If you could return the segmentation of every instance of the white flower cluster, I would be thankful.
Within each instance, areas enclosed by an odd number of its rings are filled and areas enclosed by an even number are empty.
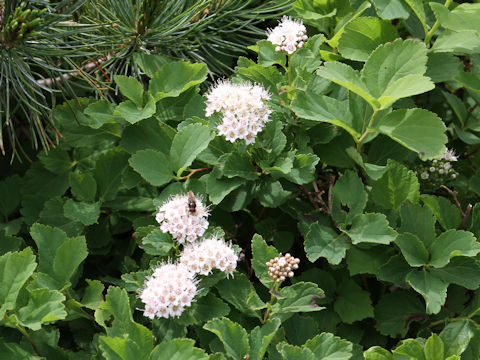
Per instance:
[[[306,29],[301,20],[294,20],[290,17],[284,16],[279,24],[273,29],[268,29],[268,36],[267,40],[277,46],[275,51],[280,52],[285,52],[291,55],[299,48],[303,47],[304,43],[308,38],[306,34]]]
[[[270,121],[269,116],[272,112],[264,101],[270,100],[270,95],[262,85],[246,82],[242,84],[234,84],[229,81],[220,81],[213,86],[207,95],[206,108],[206,116],[210,116],[215,112],[219,112],[224,116],[221,124],[217,126],[220,135],[224,135],[227,141],[233,142],[238,139],[244,139],[248,145],[254,143],[257,135],[263,128],[266,122]]]
[[[277,257],[265,263],[268,268],[268,273],[271,278],[277,282],[282,282],[288,277],[294,277],[293,269],[294,270],[298,269],[298,265],[300,261],[298,258],[294,258],[288,253],[281,257]]]
[[[446,149],[445,153],[440,157],[429,162],[424,165],[417,167],[415,173],[420,176],[421,180],[428,180],[430,184],[436,187],[449,181],[456,178],[458,174],[454,169],[451,162],[456,162],[458,159],[453,150]]]
[[[162,318],[176,317],[181,315],[185,307],[191,306],[195,296],[198,292],[197,285],[198,281],[193,273],[182,263],[177,264],[163,263],[155,269],[153,275],[147,278],[139,297],[145,305],[144,315],[152,319],[155,317]]]
[[[160,207],[156,216],[157,222],[161,224],[160,229],[164,232],[169,233],[182,245],[186,240],[190,242],[195,241],[198,237],[203,235],[209,224],[207,220],[209,213],[207,207],[202,203],[201,198],[195,197],[191,199],[186,195],[177,195],[171,198]],[[189,201],[194,201],[194,207],[189,206]]]
[[[223,239],[209,238],[211,239],[205,239],[200,242],[190,244],[185,247],[180,257],[180,262],[186,266],[191,271],[203,275],[207,275],[215,268],[232,276],[237,264],[238,257],[231,245],[226,243]]]

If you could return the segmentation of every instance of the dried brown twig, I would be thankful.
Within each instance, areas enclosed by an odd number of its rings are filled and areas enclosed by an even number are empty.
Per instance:
[[[468,204],[466,209],[464,213],[460,203],[457,198],[458,192],[450,189],[446,186],[444,185],[439,186],[441,187],[447,191],[452,197],[459,211],[462,218],[462,222],[460,228],[461,230],[465,229],[468,221],[469,216],[473,207],[470,203]]]

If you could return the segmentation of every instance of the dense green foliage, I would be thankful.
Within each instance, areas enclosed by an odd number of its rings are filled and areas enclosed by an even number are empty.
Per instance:
[[[308,41],[291,55],[275,51],[276,46],[264,39],[249,47],[252,57],[239,57],[231,79],[237,83],[249,81],[263,85],[270,93],[270,120],[251,146],[240,139],[233,143],[216,134],[221,115],[207,116],[205,103],[209,64],[184,62],[149,53],[133,56],[136,72],[110,73],[119,97],[76,97],[56,106],[52,114],[61,142],[47,153],[41,151],[32,164],[3,165],[0,195],[0,359],[104,359],[108,360],[201,359],[259,359],[474,360],[480,358],[480,210],[480,133],[480,3],[424,3],[420,0],[326,1],[297,0],[289,13],[307,24]],[[144,316],[138,293],[158,262],[177,259],[181,246],[160,230],[154,214],[169,197],[191,191],[211,206],[208,233],[228,238],[242,253],[233,279],[218,271],[201,278],[195,302],[177,318],[151,320]],[[288,252],[301,260],[295,276],[278,286],[268,274],[267,261]]]

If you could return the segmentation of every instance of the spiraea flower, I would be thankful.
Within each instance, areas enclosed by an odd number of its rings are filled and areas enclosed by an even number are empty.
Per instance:
[[[268,273],[270,277],[274,280],[279,283],[283,281],[288,277],[293,277],[294,275],[293,269],[294,270],[298,269],[298,265],[300,261],[298,258],[294,258],[288,253],[283,256],[277,257],[265,263],[268,268]]]
[[[233,142],[239,139],[244,139],[248,145],[254,143],[257,135],[263,128],[266,122],[270,121],[269,116],[272,112],[269,108],[265,101],[269,100],[271,95],[266,91],[262,85],[247,82],[240,84],[235,84],[230,81],[225,80],[216,83],[210,90],[207,95],[206,108],[206,115],[209,116],[216,112],[223,114],[222,123],[217,126],[220,135],[224,135],[227,141]]]
[[[279,24],[273,29],[268,29],[268,36],[267,40],[276,45],[276,52],[284,52],[290,55],[294,53],[299,48],[303,47],[304,43],[308,38],[306,34],[306,29],[301,20],[294,20],[290,17],[284,16]]]
[[[186,266],[192,272],[203,275],[207,275],[214,269],[218,269],[232,276],[237,264],[238,256],[230,243],[226,243],[224,239],[210,238],[202,241],[190,244],[185,247],[180,257],[180,262]]]
[[[183,264],[179,263],[180,264],[163,263],[155,269],[152,275],[146,279],[144,286],[139,295],[139,297],[145,306],[144,315],[152,319],[155,317],[162,318],[176,317],[181,315],[185,308],[191,306],[195,296],[198,292],[197,286],[198,281],[193,273]]]
[[[442,184],[446,184],[456,178],[458,174],[453,167],[452,163],[456,162],[458,158],[452,149],[446,149],[444,153],[441,157],[425,163],[419,166],[415,170],[415,172],[426,185],[436,188]]]
[[[195,241],[199,237],[203,235],[209,224],[207,218],[209,214],[208,209],[203,203],[201,197],[195,196],[189,199],[189,195],[177,195],[172,197],[160,207],[156,215],[156,221],[160,224],[160,228],[163,232],[171,234],[178,242],[182,244],[186,241],[191,242]]]

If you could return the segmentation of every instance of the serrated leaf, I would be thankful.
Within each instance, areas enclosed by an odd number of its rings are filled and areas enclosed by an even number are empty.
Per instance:
[[[121,75],[115,75],[114,79],[120,90],[122,94],[133,102],[136,106],[143,107],[143,94],[144,90],[142,85],[139,81],[134,78]]]
[[[445,358],[453,355],[460,355],[464,352],[468,345],[470,341],[475,335],[475,327],[468,319],[460,320],[458,321],[452,322],[446,325],[439,335],[443,342],[445,346]]]
[[[307,257],[311,262],[315,262],[319,257],[325,257],[330,264],[337,265],[345,256],[345,252],[350,246],[349,239],[343,234],[339,234],[330,228],[316,223],[312,223],[305,238],[304,246]]]
[[[114,114],[116,106],[116,104],[110,102],[104,99],[91,103],[91,104],[87,106],[83,112],[87,116],[88,122],[85,121],[81,123],[95,129],[100,129],[103,125],[108,124],[116,124],[124,122],[122,118]]]
[[[364,291],[357,283],[352,280],[347,280],[340,284],[337,289],[338,296],[334,304],[334,308],[340,317],[342,321],[348,324],[374,316],[373,308],[370,297],[368,292]]]
[[[405,261],[403,255],[394,255],[381,267],[378,274],[378,278],[383,281],[387,281],[397,285],[397,286],[401,286],[405,284],[405,279],[406,275],[410,272],[411,268],[409,264]]]
[[[377,18],[369,17],[361,17],[354,20],[345,26],[344,30],[338,42],[338,50],[343,57],[353,60],[362,61],[366,61],[371,53],[381,44],[392,41],[399,37],[396,28],[388,22]]]
[[[72,166],[72,163],[69,155],[67,151],[59,147],[55,147],[57,148],[52,149],[47,153],[42,153],[37,156],[41,162],[45,167],[48,170],[55,174],[61,174],[69,171]]]
[[[428,27],[426,23],[426,19],[424,6],[422,0],[405,0],[407,4],[408,4],[415,14],[420,21],[424,29],[425,35],[427,35],[428,29]]]
[[[257,172],[251,161],[246,154],[240,154],[235,152],[230,154],[229,154],[225,162],[223,172],[226,177],[231,178],[236,177],[240,177],[249,180],[257,180],[258,176]]]
[[[389,259],[390,250],[389,247],[381,246],[374,246],[363,249],[356,247],[350,247],[346,256],[346,261],[350,275],[352,276],[358,274],[372,274],[376,275],[379,273],[380,269]]]
[[[220,340],[224,346],[226,353],[234,359],[241,359],[250,352],[247,333],[243,327],[227,318],[218,318],[209,321],[202,327],[205,329],[215,334]]]
[[[279,315],[282,320],[284,320],[296,312],[306,312],[319,311],[325,308],[316,304],[316,300],[324,297],[324,291],[317,286],[319,285],[309,282],[299,282],[290,286],[281,288],[279,292],[278,300],[272,307],[272,314]]]
[[[19,292],[22,287],[28,279],[33,273],[37,265],[35,261],[35,257],[32,252],[31,248],[28,247],[21,252],[9,252],[0,257],[0,318],[4,317],[6,311],[14,309]]]
[[[170,151],[170,163],[171,169],[175,171],[180,176],[179,172],[191,165],[193,161],[208,145],[215,135],[213,131],[208,126],[199,124],[197,123],[188,125],[179,130],[173,139]]]
[[[98,157],[94,171],[94,175],[98,186],[98,191],[99,199],[103,201],[114,200],[121,185],[121,176],[123,168],[127,165],[128,153],[127,153],[119,148],[116,148]]]
[[[447,140],[445,133],[445,126],[442,120],[436,114],[423,109],[416,108],[412,109],[402,109],[396,110],[390,113],[383,118],[378,126],[379,132],[393,139],[409,149],[418,153],[423,160],[441,157],[440,156],[444,153]]]
[[[221,281],[215,285],[221,297],[232,305],[243,314],[250,317],[255,317],[259,319],[262,319],[260,314],[257,309],[252,307],[251,304],[255,303],[257,308],[266,306],[257,294],[255,289],[246,276],[241,273],[237,273],[233,279],[226,279]]]
[[[278,319],[269,319],[266,323],[261,326],[257,326],[251,331],[249,339],[250,347],[250,353],[249,360],[262,360],[267,349],[280,326],[282,322]]]
[[[91,225],[97,222],[100,212],[101,202],[91,203],[81,202],[77,202],[72,199],[67,199],[63,206],[65,218],[66,217],[73,220],[79,221],[85,225]]]
[[[161,358],[172,360],[182,360],[186,359],[193,360],[206,360],[209,358],[203,349],[201,349],[194,347],[195,341],[191,339],[174,339],[163,342],[156,346],[150,356],[151,360],[163,359]]]
[[[414,173],[406,168],[405,166],[393,161],[389,161],[387,170],[381,178],[373,184],[370,196],[373,201],[387,209],[398,210],[402,203],[407,200],[414,202],[418,202],[419,192],[419,183]]]
[[[258,189],[258,194],[257,198],[262,206],[274,208],[278,207],[288,200],[292,192],[284,190],[284,189],[280,181],[275,181],[267,180],[260,183]]]
[[[170,149],[172,140],[176,131],[167,125],[160,123],[158,119],[152,118],[140,122],[132,126],[129,126],[125,128],[122,134],[122,138],[120,144],[125,150],[131,154],[133,154],[140,150],[152,149],[168,155]]]
[[[252,267],[257,277],[266,287],[270,289],[274,285],[274,281],[268,274],[268,269],[266,265],[266,262],[280,255],[279,254],[275,247],[267,245],[261,235],[255,234],[252,239],[252,245],[251,243],[252,253]]]
[[[65,232],[57,228],[40,224],[35,224],[30,228],[30,233],[38,248],[39,264],[38,271],[48,274],[54,275],[53,266],[57,250],[63,244],[68,240],[68,238]]]
[[[166,256],[174,246],[174,244],[170,236],[159,229],[154,229],[153,231],[143,238],[141,243],[139,247],[144,250],[147,254],[161,256]]]
[[[401,340],[400,344],[392,351],[395,359],[397,354],[399,358],[416,359],[421,360],[425,360],[424,353],[422,347],[419,342],[414,339]]]
[[[425,307],[419,298],[413,291],[401,290],[386,294],[382,297],[375,307],[376,328],[384,335],[396,338],[399,337],[405,337],[409,329],[411,322],[423,316]]]
[[[239,187],[244,184],[244,180],[240,178],[227,178],[223,177],[217,180],[213,174],[208,174],[206,180],[206,186],[210,201],[215,205],[218,205],[226,196]]]
[[[424,244],[416,235],[409,233],[404,233],[399,235],[395,240],[395,242],[400,249],[404,257],[411,267],[417,267],[422,266],[428,263],[429,258],[429,254],[427,249]]]
[[[349,170],[339,177],[332,190],[332,215],[336,221],[343,223],[350,223],[353,218],[358,214],[361,214],[365,207],[367,202],[367,194],[361,180],[355,172]],[[348,208],[349,212],[345,212],[345,208]]]
[[[377,12],[378,16],[384,19],[390,20],[393,19],[406,19],[409,17],[410,13],[408,6],[404,2],[400,0],[372,0],[373,3]]]
[[[461,257],[457,257],[452,259],[450,263],[444,267],[439,269],[431,268],[430,272],[448,283],[454,283],[463,287],[473,290],[477,289],[480,285],[480,266],[476,260],[472,258]]]
[[[156,110],[156,105],[151,96],[143,107],[136,104],[132,101],[128,100],[122,102],[115,108],[114,115],[119,115],[131,124],[134,124],[142,120],[147,119],[151,117],[155,114]]]
[[[314,354],[316,359],[331,360],[349,360],[352,356],[352,352],[353,348],[352,343],[348,341],[334,335],[330,333],[322,333],[309,340],[305,343],[304,347],[310,349]]]
[[[284,342],[280,343],[275,346],[282,356],[282,360],[312,360],[316,359],[315,356],[311,350],[307,348],[291,345]]]
[[[459,32],[448,30],[444,30],[438,37],[432,47],[432,50],[439,53],[446,52],[457,54],[477,54],[480,50],[480,32],[471,30],[467,31],[459,31]]]
[[[72,193],[78,200],[83,201],[88,201],[92,202],[95,201],[96,191],[97,193],[97,184],[94,177],[91,174],[87,173],[82,174],[78,173],[70,173],[70,185]]]
[[[96,310],[100,305],[103,300],[103,296],[104,286],[99,280],[92,280],[86,279],[87,287],[86,287],[81,301],[82,305],[90,309]]]
[[[458,57],[454,56],[453,54],[443,53],[428,53],[427,71],[425,75],[431,78],[434,83],[443,82],[451,80],[458,74],[462,67]],[[448,95],[455,96],[450,94]]]
[[[448,230],[435,239],[430,249],[430,253],[431,255],[429,264],[436,268],[441,268],[449,263],[450,259],[456,256],[474,256],[480,252],[480,245],[476,240],[472,233],[460,230]]]
[[[425,343],[424,348],[425,360],[429,360],[444,359],[444,344],[441,338],[436,334],[432,334],[427,340]]]
[[[444,230],[453,229],[457,229],[461,226],[462,219],[456,206],[446,198],[431,195],[423,194],[420,198],[424,204],[430,208],[435,216],[437,220]]]
[[[58,228],[64,231],[69,236],[77,236],[83,233],[84,227],[82,223],[76,219],[71,219],[66,217],[64,211],[64,205],[67,199],[68,198],[62,197],[63,198],[57,197],[50,199],[44,203],[44,205],[39,215],[38,222],[47,225],[53,226]]]
[[[341,230],[349,236],[353,244],[368,243],[388,244],[396,238],[397,232],[390,227],[385,215],[378,213],[365,213],[356,215],[352,220],[351,228],[341,227]]]
[[[278,64],[284,66],[286,65],[286,54],[284,53],[275,51],[276,45],[272,44],[269,40],[262,40],[257,42],[258,52],[258,64],[266,67],[270,66],[274,64]]]
[[[65,283],[70,280],[70,279],[79,266],[88,255],[87,246],[85,238],[83,236],[71,238],[62,243],[57,249],[55,253],[55,257],[53,263],[54,278],[60,282]]]
[[[29,290],[29,296],[27,305],[19,309],[18,312],[19,323],[35,331],[40,330],[42,324],[59,320],[64,319],[67,315],[64,304],[62,303],[65,299],[65,297],[60,291],[45,289],[35,289],[33,290]]]
[[[315,174],[315,170],[316,166],[320,159],[317,155],[311,154],[297,154],[294,158],[293,163],[293,167],[289,173],[281,176],[296,184],[304,184],[313,181]]]
[[[131,340],[127,338],[101,336],[99,336],[99,346],[102,351],[103,356],[108,360],[133,360],[138,359],[139,347]]]
[[[146,181],[155,186],[161,186],[166,184],[174,178],[169,161],[166,155],[154,150],[149,149],[136,152],[129,160],[130,166],[146,180]]]
[[[187,62],[179,61],[170,62],[162,66],[159,70],[155,72],[154,77],[150,80],[149,91],[155,99],[157,101],[166,97],[174,97],[178,96],[183,92],[192,87],[203,82],[207,76],[207,68],[206,64],[191,64]]]
[[[400,229],[399,230],[402,234],[407,232],[417,236],[425,246],[426,248],[430,247],[436,236],[435,226],[436,220],[430,208],[423,206],[423,207],[418,204],[404,203],[400,210],[400,215],[402,220]]]
[[[365,351],[364,354],[365,360],[393,360],[393,356],[389,351],[378,346],[374,346]]]
[[[456,31],[471,30],[479,32],[480,30],[480,25],[478,22],[480,15],[480,4],[460,4],[450,11],[447,7],[439,3],[431,2],[430,5],[438,21],[444,28]]]
[[[426,303],[426,310],[427,314],[435,314],[439,312],[446,299],[446,293],[448,284],[436,275],[435,275],[424,269],[413,270],[407,274],[406,281],[412,286],[414,290],[421,294],[424,298]]]

